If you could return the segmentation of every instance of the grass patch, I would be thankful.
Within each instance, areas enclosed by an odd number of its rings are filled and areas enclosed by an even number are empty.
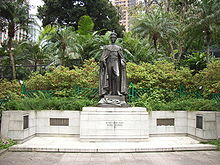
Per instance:
[[[219,151],[220,149],[220,138],[214,140],[212,140],[205,142],[200,142],[204,144],[209,144],[216,145]]]
[[[0,151],[1,149],[5,149],[9,148],[9,147],[14,145],[18,143],[10,139],[0,139]]]

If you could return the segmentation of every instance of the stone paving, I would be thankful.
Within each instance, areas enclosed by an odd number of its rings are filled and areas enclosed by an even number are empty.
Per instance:
[[[220,151],[194,151],[192,152],[167,152],[145,153],[58,153],[36,152],[7,152],[0,156],[0,165],[220,165]]]
[[[37,151],[58,152],[144,152],[167,151],[181,151],[204,150],[213,150],[217,148],[213,145],[205,144],[201,144],[196,140],[189,137],[150,137],[147,141],[143,142],[80,142],[78,137],[35,137],[26,142],[22,144],[18,144],[9,148],[9,151]]]

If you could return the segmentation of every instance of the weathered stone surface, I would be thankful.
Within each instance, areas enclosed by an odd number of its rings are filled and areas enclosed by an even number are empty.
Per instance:
[[[95,107],[84,107],[81,113],[80,130],[80,140],[85,141],[116,141],[114,140],[123,141],[138,141],[146,140],[149,136],[148,113],[145,108],[134,107],[126,108],[115,108]]]
[[[106,135],[115,137],[117,134],[122,139],[126,139],[126,135],[134,139],[139,137],[148,138],[149,135],[152,136],[174,135],[187,134],[203,139],[214,139],[220,136],[220,112],[216,112],[196,111],[192,112],[182,111],[173,112],[167,111],[153,111],[148,114],[145,108],[131,107],[84,107],[82,112],[76,111],[58,111],[54,110],[50,111],[47,110],[43,111],[3,111],[2,115],[1,136],[5,138],[10,138],[18,140],[23,140],[34,135],[58,135],[60,136],[77,135],[81,132],[83,136],[87,133],[91,138],[95,137],[98,129],[101,137],[106,139]],[[69,126],[50,126],[50,118],[69,118]],[[157,119],[163,119],[165,118],[174,118],[174,126],[157,126]],[[203,129],[196,128],[196,116],[199,115],[203,117]],[[29,128],[23,129],[23,115],[29,115]],[[79,129],[83,127],[87,129]]]

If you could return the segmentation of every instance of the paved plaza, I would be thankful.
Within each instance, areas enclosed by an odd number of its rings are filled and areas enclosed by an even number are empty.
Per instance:
[[[220,151],[194,151],[192,152],[164,152],[142,153],[57,153],[35,152],[7,152],[0,156],[0,165],[220,165]]]
[[[206,150],[213,150],[217,147],[207,144],[202,144],[198,141],[189,137],[183,136],[181,137],[150,137],[147,141],[141,142],[80,142],[78,137],[35,137],[21,144],[10,147],[8,152],[4,153],[0,156],[0,165],[164,165],[220,165],[220,151],[203,151]],[[25,151],[34,151],[32,152],[23,152]],[[163,152],[165,151],[173,151],[171,152]],[[13,151],[20,151],[18,152],[11,152]]]
[[[35,137],[27,141],[22,144],[18,144],[9,148],[10,151],[37,151],[58,152],[144,152],[167,151],[181,151],[208,150],[212,150],[216,149],[216,146],[208,144],[202,144],[198,141],[189,137],[185,136],[177,137],[150,137],[147,141],[139,142],[83,142],[79,141],[79,137]]]

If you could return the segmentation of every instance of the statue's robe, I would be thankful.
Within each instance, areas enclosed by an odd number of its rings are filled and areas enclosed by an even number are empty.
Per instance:
[[[118,67],[113,67],[114,69],[114,74],[119,74],[120,82],[120,88],[119,92],[124,95],[128,94],[127,93],[127,88],[126,69],[126,62],[123,56],[122,49],[122,48],[116,45],[107,45],[103,47],[103,53],[100,59],[100,70],[99,89],[99,95],[102,96],[109,94],[112,91],[108,91],[110,90],[110,86],[109,81],[110,75],[108,75],[108,65],[110,56],[114,54],[115,56],[117,53],[118,59]]]

